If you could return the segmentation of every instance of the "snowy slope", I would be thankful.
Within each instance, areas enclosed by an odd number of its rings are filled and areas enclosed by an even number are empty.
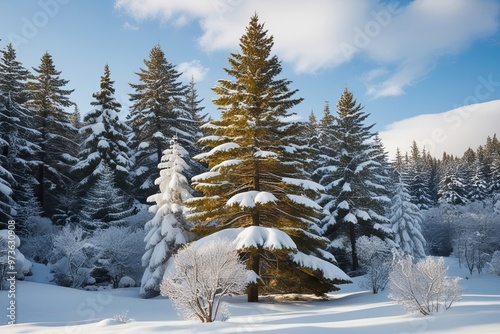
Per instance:
[[[435,315],[425,317],[419,314],[405,314],[403,307],[394,304],[387,298],[388,290],[376,295],[361,289],[356,284],[342,285],[340,291],[330,295],[331,301],[302,301],[246,303],[244,296],[230,299],[230,311],[232,315],[228,322],[217,322],[210,324],[183,321],[178,317],[169,301],[162,297],[145,300],[138,297],[138,289],[119,289],[108,292],[90,292],[65,288],[37,282],[19,282],[17,287],[18,323],[15,327],[5,326],[6,318],[3,314],[0,318],[0,333],[145,333],[228,333],[247,332],[270,333],[329,333],[336,332],[345,334],[382,333],[434,333],[445,334],[500,333],[500,277],[489,274],[471,276],[461,281],[464,291],[463,299],[448,310]],[[468,271],[458,268],[456,259],[445,259],[450,265],[450,276],[466,276]],[[126,311],[134,321],[124,324],[112,320],[113,315]],[[0,291],[0,313],[6,313],[7,301],[7,291]]]
[[[441,158],[443,151],[460,157],[470,146],[474,149],[486,142],[486,137],[500,134],[500,100],[495,100],[487,102],[474,104],[435,114],[424,114],[395,122],[386,126],[379,134],[385,147],[389,151],[391,160],[395,157],[398,146],[402,153],[409,152],[413,140],[415,140],[421,150],[424,146],[433,157]]]

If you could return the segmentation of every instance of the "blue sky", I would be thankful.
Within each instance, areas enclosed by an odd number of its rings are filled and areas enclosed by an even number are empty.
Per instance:
[[[418,115],[441,113],[463,105],[500,99],[500,0],[416,0],[412,1],[368,0],[351,1],[319,0],[302,1],[294,0],[123,0],[112,1],[92,0],[0,0],[0,49],[12,41],[24,66],[29,68],[38,66],[42,54],[47,51],[52,55],[56,66],[70,82],[68,88],[75,89],[72,98],[83,114],[91,109],[92,93],[98,90],[104,64],[109,64],[117,98],[124,106],[122,113],[127,114],[129,83],[137,83],[137,72],[153,46],[160,43],[168,60],[186,73],[184,80],[188,82],[191,74],[195,75],[199,96],[205,98],[203,105],[215,119],[219,114],[210,101],[215,97],[210,88],[216,85],[217,79],[226,78],[223,68],[228,66],[227,59],[229,52],[237,52],[239,39],[251,15],[256,12],[275,39],[274,53],[283,61],[282,77],[292,80],[292,86],[304,100],[294,111],[306,119],[312,110],[320,118],[326,100],[334,106],[346,84],[371,117],[367,121],[377,124],[375,130],[380,131],[394,122]]]

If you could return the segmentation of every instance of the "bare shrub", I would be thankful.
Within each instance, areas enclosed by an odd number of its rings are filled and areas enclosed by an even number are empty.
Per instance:
[[[213,322],[216,318],[219,311],[227,308],[221,302],[224,296],[242,293],[247,284],[248,276],[245,266],[239,259],[238,254],[228,240],[215,239],[207,244],[199,246],[189,245],[180,249],[173,259],[173,268],[167,272],[166,276],[160,286],[161,295],[169,297],[181,316],[185,319],[198,319],[204,322]],[[222,319],[228,319],[228,313],[222,311]]]
[[[388,296],[398,304],[402,304],[408,312],[414,312],[418,311],[424,315],[428,315],[437,312],[442,308],[447,309],[456,301],[461,299],[462,290],[458,282],[458,278],[453,279],[447,278],[447,268],[444,267],[444,261],[442,257],[437,260],[429,256],[415,264],[411,256],[406,256],[396,260],[392,267],[389,285],[393,292]]]

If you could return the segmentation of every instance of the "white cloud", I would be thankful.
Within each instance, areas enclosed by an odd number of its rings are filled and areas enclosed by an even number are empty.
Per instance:
[[[135,25],[130,24],[127,20],[123,26],[123,29],[126,30],[131,30],[135,31],[139,30],[139,27]]]
[[[440,56],[460,52],[477,39],[486,37],[496,31],[498,24],[499,2],[492,0],[471,1],[465,0],[415,0],[397,14],[392,16],[389,24],[381,30],[380,34],[374,37],[365,50],[368,57],[379,62],[389,64],[399,64],[392,74],[387,78],[379,82],[374,83],[366,82],[371,96],[379,97],[403,94],[404,88],[430,71]]]
[[[195,59],[189,62],[184,62],[179,64],[178,67],[179,72],[183,72],[181,76],[184,80],[189,82],[193,78],[195,82],[199,82],[203,80],[206,76],[210,69],[205,67],[200,63],[200,61]]]
[[[485,143],[486,137],[495,134],[500,134],[500,100],[493,101],[465,106],[442,113],[421,115],[392,123],[379,133],[384,145],[389,152],[392,160],[398,147],[402,153],[408,152],[414,139],[420,148],[424,148],[434,156],[440,158],[444,152],[460,157],[470,147],[474,149]]]
[[[292,64],[297,72],[313,73],[322,69],[334,67],[350,61],[358,55],[392,69],[383,77],[366,82],[369,95],[375,98],[403,94],[405,89],[431,69],[440,56],[461,51],[475,40],[493,34],[498,27],[498,16],[500,5],[497,0],[415,0],[406,5],[399,5],[398,1],[368,0],[351,1],[339,0],[251,0],[168,0],[116,0],[115,7],[128,13],[136,19],[156,18],[180,26],[194,20],[198,20],[203,32],[197,41],[204,50],[235,49],[251,15],[256,12],[275,38],[275,52],[285,61]]]

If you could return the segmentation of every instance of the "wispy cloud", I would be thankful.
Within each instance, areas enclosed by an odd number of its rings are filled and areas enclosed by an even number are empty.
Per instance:
[[[189,81],[193,78],[195,82],[200,82],[205,78],[209,71],[209,68],[203,66],[200,61],[195,59],[189,62],[184,62],[179,64],[178,67],[179,72],[182,72],[182,76],[185,81]]]
[[[123,28],[125,30],[130,30],[135,31],[139,30],[139,27],[135,25],[130,24],[128,21],[124,23]]]
[[[491,35],[498,29],[500,4],[497,0],[415,0],[404,5],[397,1],[369,0],[350,1],[338,0],[254,0],[250,1],[218,0],[116,0],[115,7],[139,20],[153,18],[179,26],[195,20],[199,21],[203,32],[197,41],[204,50],[234,49],[251,15],[256,11],[275,37],[275,51],[283,60],[292,64],[297,72],[312,73],[347,63],[358,57],[373,61],[375,70],[382,65],[388,71],[383,75],[366,80],[367,94],[374,98],[403,94],[406,88],[432,69],[441,56],[460,52],[476,40]]]

